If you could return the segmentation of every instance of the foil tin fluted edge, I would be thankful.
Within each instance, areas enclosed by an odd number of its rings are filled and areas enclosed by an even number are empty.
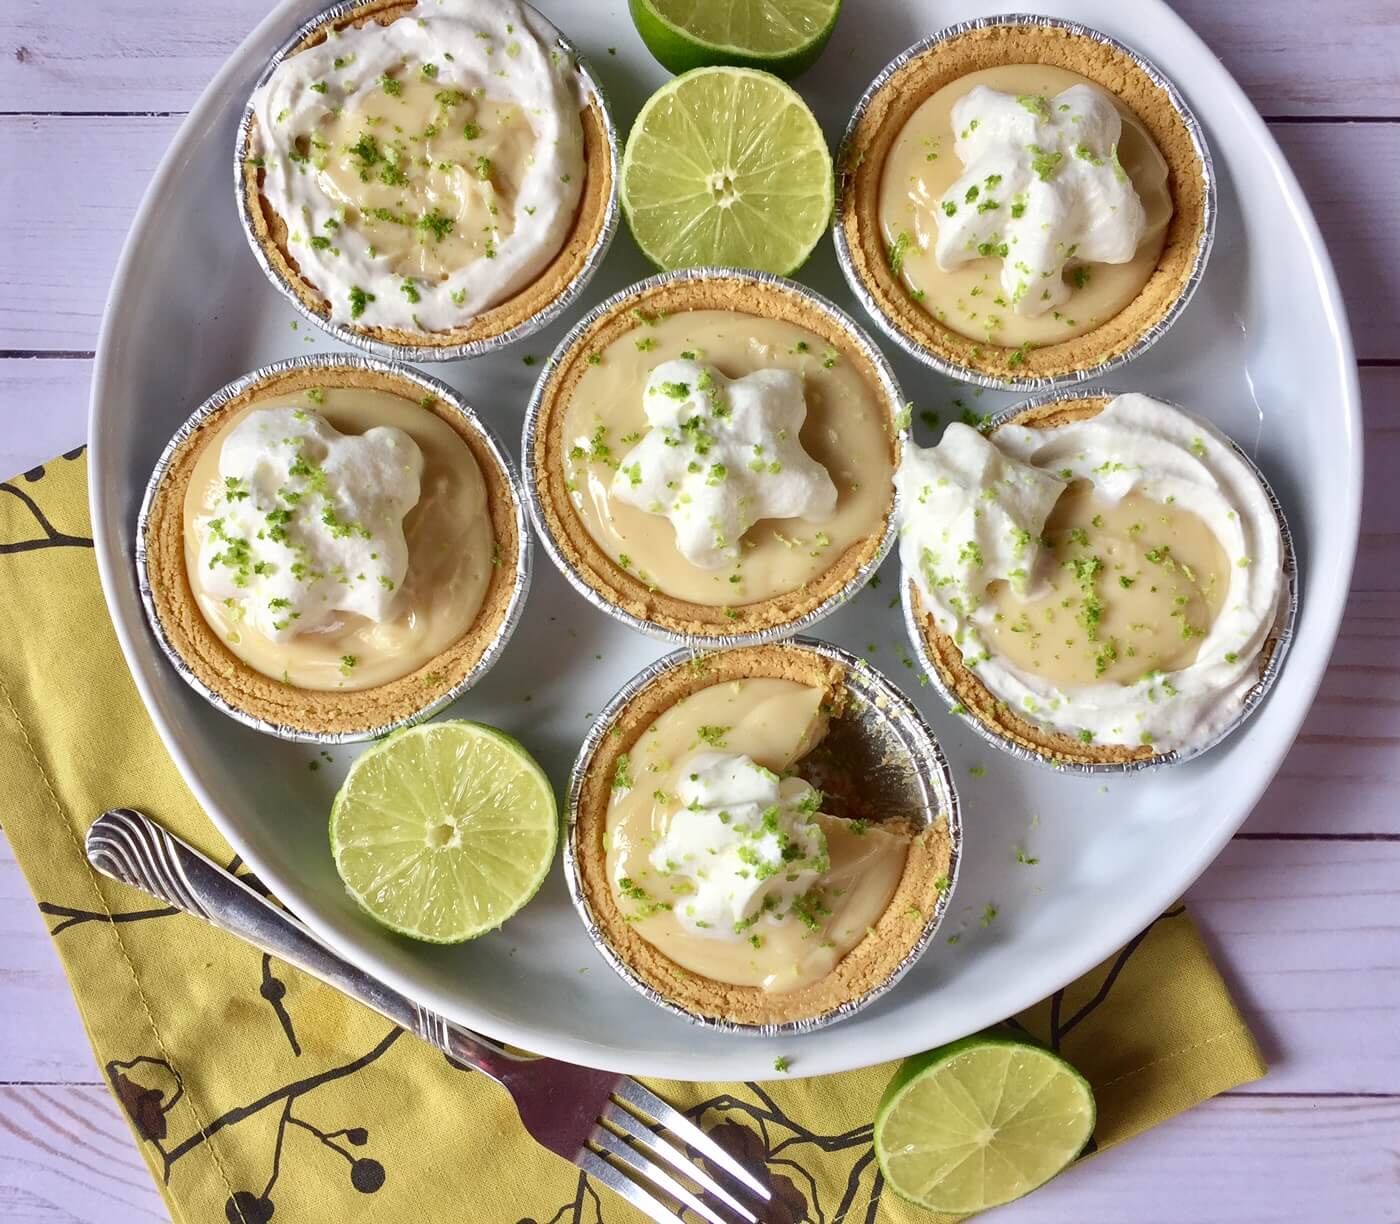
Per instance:
[[[962,699],[946,682],[929,653],[922,629],[924,613],[917,587],[901,565],[900,583],[902,612],[906,633],[921,667],[937,693],[969,728],[990,744],[1016,758],[1063,773],[1090,775],[1139,773],[1185,763],[1208,752],[1239,730],[1263,701],[1278,678],[1291,645],[1300,602],[1300,576],[1292,533],[1277,495],[1256,463],[1231,436],[1216,428],[1257,480],[1270,503],[1281,537],[1283,582],[1272,632],[1267,640],[1274,646],[1256,683],[1247,691],[1234,715],[1210,735],[1174,750],[1124,762],[1072,762],[1049,757],[996,732],[963,707]],[[1101,387],[1069,391],[1057,390],[1036,395],[988,417],[982,428],[989,433],[1027,411],[1054,404],[1115,397],[1121,393]],[[1153,397],[1188,416],[1196,416],[1169,399]]]
[[[441,711],[474,686],[498,660],[519,623],[529,588],[532,570],[532,546],[520,478],[499,439],[453,387],[413,368],[355,354],[303,355],[262,366],[235,379],[206,399],[177,431],[161,453],[145,489],[136,522],[134,560],[139,593],[149,626],[163,654],[182,680],[225,715],[253,729],[283,740],[329,746],[370,740],[424,720]],[[519,543],[517,559],[505,615],[492,642],[462,679],[449,690],[399,719],[364,729],[342,732],[315,732],[263,719],[244,711],[204,683],[170,641],[158,614],[150,578],[146,537],[155,497],[175,455],[192,434],[210,417],[230,401],[274,377],[297,370],[368,370],[410,382],[451,406],[493,457],[511,490],[512,519]]]
[[[273,54],[257,81],[241,116],[234,145],[234,177],[236,205],[241,227],[259,267],[279,293],[305,318],[344,344],[388,361],[440,362],[474,358],[500,351],[544,329],[578,299],[601,263],[614,238],[620,222],[620,151],[617,127],[602,86],[586,57],[531,5],[524,5],[545,29],[553,31],[557,48],[573,60],[585,100],[595,102],[602,117],[608,153],[611,190],[603,223],[585,261],[575,278],[543,309],[503,333],[456,345],[402,344],[386,342],[320,314],[305,303],[285,276],[273,265],[255,232],[243,179],[245,155],[253,121],[252,94],[264,85],[278,65],[315,30],[364,6],[366,0],[342,0],[305,21]]]
[[[795,1036],[813,1032],[848,1018],[885,996],[908,972],[929,947],[949,907],[955,890],[962,856],[962,826],[960,805],[950,765],[931,729],[909,698],[890,680],[864,660],[826,641],[798,636],[787,642],[845,666],[844,686],[864,703],[863,708],[887,727],[907,754],[919,786],[926,820],[946,819],[950,846],[948,886],[942,889],[917,941],[885,979],[860,996],[816,1016],[774,1024],[746,1024],[690,1011],[645,982],[611,946],[596,918],[580,882],[576,841],[582,786],[593,759],[620,714],[648,686],[670,672],[714,651],[678,650],[660,658],[641,670],[616,693],[599,715],[580,748],[569,778],[564,862],[565,878],[571,900],[595,949],[630,987],[660,1008],[711,1031],[761,1037]]]
[[[1069,387],[1102,377],[1130,363],[1157,343],[1180,317],[1201,283],[1214,244],[1218,211],[1217,174],[1202,125],[1171,79],[1156,64],[1134,49],[1099,30],[1066,19],[1028,14],[1006,14],[951,24],[908,48],[883,68],[860,98],[844,132],[837,161],[839,178],[832,234],[838,262],[853,293],[879,328],[905,353],[949,378],[987,389],[1026,393]],[[1096,365],[1058,375],[1007,379],[950,360],[903,331],[880,305],[856,269],[842,222],[843,203],[854,176],[847,170],[850,143],[872,100],[902,67],[948,41],[977,30],[1012,26],[1033,26],[1057,29],[1098,42],[1127,56],[1166,95],[1188,133],[1198,159],[1203,187],[1202,230],[1188,275],[1168,311],[1123,352]]]
[[[835,322],[877,372],[880,392],[892,409],[890,422],[895,442],[895,469],[912,437],[904,408],[905,399],[891,364],[865,330],[849,314],[820,293],[796,281],[773,274],[737,268],[716,266],[690,268],[658,274],[626,287],[595,306],[572,327],[545,363],[530,397],[523,425],[521,466],[529,512],[547,554],[576,591],[594,607],[637,632],[668,643],[703,650],[765,644],[786,639],[813,626],[858,594],[882,564],[896,541],[901,504],[897,489],[893,489],[889,515],[878,547],[845,586],[796,619],[757,630],[728,634],[685,633],[637,616],[606,599],[578,571],[551,529],[535,476],[539,420],[545,394],[561,364],[597,321],[632,299],[671,284],[721,279],[773,286],[803,299]]]

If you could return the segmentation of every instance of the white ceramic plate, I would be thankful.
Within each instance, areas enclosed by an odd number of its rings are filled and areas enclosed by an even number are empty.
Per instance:
[[[133,526],[143,487],[162,446],[195,406],[227,380],[269,360],[333,347],[266,284],[247,247],[234,210],[232,154],[236,121],[265,57],[317,7],[316,0],[285,0],[230,58],[182,126],[137,215],[111,290],[97,358],[91,417],[91,490],[98,559],[111,614],[134,678],[168,748],[199,801],[252,867],[330,944],[382,978],[461,1022],[546,1055],[629,1072],[691,1078],[765,1078],[780,1053],[803,1075],[853,1068],[932,1046],[996,1021],[1057,989],[1108,955],[1179,897],[1237,829],[1277,769],[1313,696],[1335,638],[1354,555],[1361,485],[1361,430],[1352,347],[1332,268],[1299,187],[1257,114],[1214,56],[1160,0],[1067,0],[1024,7],[1091,24],[1138,48],[1174,78],[1207,128],[1220,170],[1221,206],[1216,251],[1200,292],[1170,335],[1108,385],[1158,393],[1211,417],[1253,454],[1279,493],[1299,543],[1303,602],[1291,656],[1276,689],[1255,718],[1229,744],[1188,766],[1110,781],[1053,775],[1006,759],[945,714],[907,666],[893,557],[882,580],[814,631],[866,655],[920,701],[952,761],[964,808],[964,865],[943,936],[895,991],[850,1021],[799,1039],[767,1040],[702,1032],[646,1003],[613,974],[585,938],[557,870],[538,898],[502,931],[457,949],[410,944],[374,927],[341,889],[326,844],[326,813],[353,748],[334,750],[335,765],[309,770],[315,751],[265,738],[210,709],[166,664],[145,624],[132,563]],[[449,712],[498,724],[528,743],[560,787],[592,715],[626,679],[665,649],[593,611],[543,559],[520,629],[500,665]],[[798,82],[834,142],[868,81],[898,52],[946,23],[1005,11],[985,0],[851,0],[823,59]],[[580,310],[649,271],[624,232],[582,301],[547,331],[500,355],[431,369],[458,387],[504,438],[515,440],[534,375],[520,357],[547,354]],[[632,31],[624,0],[539,0],[539,5],[594,61],[625,133],[643,98],[666,78]],[[906,392],[920,407],[956,417],[955,398],[980,411],[1010,402],[998,393],[978,397],[890,351]],[[825,240],[802,278],[859,316]],[[978,921],[989,902],[998,912],[988,927]],[[1017,863],[1018,848],[1039,864]]]

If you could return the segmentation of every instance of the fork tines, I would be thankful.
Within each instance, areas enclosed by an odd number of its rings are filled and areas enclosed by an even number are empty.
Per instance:
[[[662,1224],[674,1224],[679,1217],[655,1196],[658,1191],[712,1224],[759,1224],[762,1220],[683,1149],[662,1136],[665,1131],[734,1180],[744,1190],[765,1204],[772,1196],[750,1171],[682,1114],[634,1080],[622,1076],[613,1088],[612,1096],[575,1163]]]

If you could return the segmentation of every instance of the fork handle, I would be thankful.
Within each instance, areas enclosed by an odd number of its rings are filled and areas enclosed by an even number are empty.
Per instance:
[[[86,854],[93,867],[104,875],[141,890],[189,914],[194,915],[297,968],[385,1016],[454,1059],[467,1063],[501,1083],[517,1059],[353,966],[318,940],[301,922],[144,815],[132,809],[112,809],[97,817],[86,835]]]

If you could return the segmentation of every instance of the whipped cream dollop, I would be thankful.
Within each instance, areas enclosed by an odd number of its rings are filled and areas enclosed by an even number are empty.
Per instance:
[[[671,909],[677,920],[690,931],[717,939],[742,940],[759,921],[780,922],[805,905],[804,896],[830,867],[826,838],[817,818],[823,796],[800,778],[781,778],[746,755],[702,751],[683,764],[677,798],[681,805],[649,857],[652,866],[680,889]]]
[[[901,560],[937,627],[955,640],[967,665],[995,696],[1053,730],[1104,744],[1153,744],[1160,752],[1207,741],[1234,719],[1244,697],[1258,682],[1257,658],[1274,627],[1283,593],[1283,542],[1274,508],[1263,486],[1226,437],[1208,423],[1142,394],[1118,395],[1097,416],[1046,430],[1006,424],[989,438],[963,424],[951,424],[936,448],[908,447],[896,480],[902,496]],[[1076,480],[1092,481],[1096,497],[1114,505],[1133,492],[1165,505],[1178,504],[1200,518],[1214,535],[1228,562],[1228,588],[1220,612],[1203,637],[1193,662],[1177,670],[1148,672],[1135,682],[1059,686],[990,651],[982,631],[994,611],[984,599],[989,583],[1003,579],[1030,597],[1045,582],[1047,549],[1041,540],[1047,518],[1063,490]]]
[[[289,228],[291,248],[302,273],[327,298],[334,321],[414,331],[439,331],[463,324],[532,281],[560,250],[571,228],[584,176],[581,100],[573,62],[554,45],[558,34],[539,15],[516,0],[436,0],[383,27],[374,21],[343,30],[283,60],[250,100],[257,123],[249,151],[266,171],[261,191]],[[440,104],[428,126],[473,138],[472,116],[504,103],[520,109],[535,137],[512,191],[512,227],[505,227],[495,187],[497,171],[486,156],[447,162],[432,156],[431,132],[376,122],[334,147],[318,134],[375,89],[401,97],[406,83],[430,84]],[[380,219],[432,244],[485,211],[495,232],[482,254],[439,280],[406,278],[394,257],[377,247],[373,228],[331,172],[332,165],[357,171],[339,178],[387,185],[399,193],[378,200]]]
[[[321,627],[341,613],[354,613],[377,623],[389,618],[409,564],[402,519],[418,503],[423,462],[419,447],[407,433],[395,427],[376,426],[357,436],[342,435],[316,412],[287,407],[251,410],[224,438],[217,465],[223,488],[217,493],[217,512],[197,518],[199,588],[242,612],[243,621],[269,639],[283,642]]]
[[[694,566],[716,570],[739,558],[743,533],[760,520],[799,518],[820,522],[830,518],[836,509],[837,491],[828,471],[804,451],[799,435],[807,414],[801,375],[788,369],[766,368],[732,381],[711,366],[686,358],[661,363],[650,372],[643,395],[649,429],[621,462],[611,482],[611,496],[646,512],[668,518],[674,527],[678,551]],[[586,453],[590,440],[582,437],[575,445]]]
[[[1075,85],[1053,97],[1033,95],[1014,96],[979,84],[953,105],[955,151],[966,170],[939,201],[935,215],[938,231],[934,257],[946,272],[978,258],[1001,259],[1000,284],[1014,312],[1033,318],[1066,302],[1072,291],[1064,270],[1085,263],[1127,263],[1133,258],[1147,228],[1147,213],[1117,155],[1123,121],[1110,97],[1090,85]]]

